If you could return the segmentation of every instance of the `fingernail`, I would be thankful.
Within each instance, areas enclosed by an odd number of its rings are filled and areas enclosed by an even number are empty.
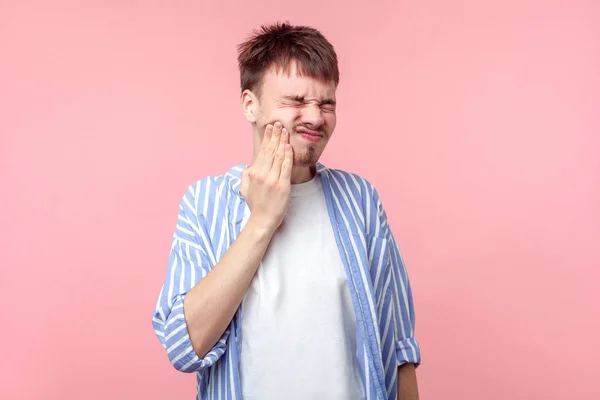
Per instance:
[[[284,127],[282,133],[283,136],[287,135],[287,131]]]
[[[280,122],[276,122],[275,124],[275,128],[279,129],[281,128],[281,124]]]

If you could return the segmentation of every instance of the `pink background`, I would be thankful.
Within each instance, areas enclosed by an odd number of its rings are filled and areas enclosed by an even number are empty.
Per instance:
[[[341,69],[338,127],[323,162],[363,174],[379,188],[411,275],[417,311],[417,332],[425,362],[418,371],[422,399],[600,399],[600,3],[595,1],[464,1],[418,0],[359,2],[305,0],[300,2],[132,1],[5,1],[0,1],[0,214],[1,316],[0,399],[193,399],[194,377],[173,370],[151,328],[151,314],[163,279],[180,196],[188,184],[208,174],[220,174],[235,163],[250,161],[251,133],[240,109],[235,45],[254,27],[280,18],[320,28],[338,49]]]

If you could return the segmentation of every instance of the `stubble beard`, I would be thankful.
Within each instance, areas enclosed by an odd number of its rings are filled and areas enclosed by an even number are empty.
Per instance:
[[[316,146],[311,144],[307,146],[301,151],[297,151],[294,148],[294,166],[303,167],[308,167],[313,166],[317,163],[318,159],[316,152]]]

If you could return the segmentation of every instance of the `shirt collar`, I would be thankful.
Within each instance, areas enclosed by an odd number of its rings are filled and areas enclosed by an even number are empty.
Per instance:
[[[248,167],[248,165],[242,164],[237,164],[230,169],[226,174],[230,179],[230,188],[236,195],[241,196],[239,191],[240,189],[242,171]],[[321,175],[329,169],[326,166],[320,163],[316,163],[316,173]]]

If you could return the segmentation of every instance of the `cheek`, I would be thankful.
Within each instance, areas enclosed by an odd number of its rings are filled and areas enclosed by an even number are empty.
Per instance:
[[[282,123],[289,131],[294,128],[300,116],[298,110],[291,108],[287,108],[283,109],[277,109],[270,115],[268,123],[273,123],[278,121]]]
[[[327,114],[329,115],[325,115],[325,119],[327,128],[330,134],[332,133],[335,128],[337,121],[336,115],[334,114]]]

